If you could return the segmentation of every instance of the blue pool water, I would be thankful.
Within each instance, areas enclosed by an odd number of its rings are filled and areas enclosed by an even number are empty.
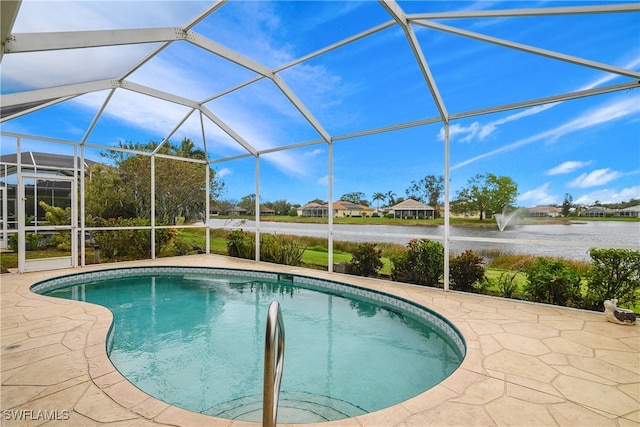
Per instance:
[[[278,421],[282,423],[332,420],[355,416],[397,404],[430,388],[451,374],[460,364],[464,355],[464,343],[452,326],[438,315],[414,304],[379,293],[332,282],[294,276],[214,269],[164,268],[162,272],[150,269],[121,269],[100,275],[96,273],[75,275],[34,285],[34,291],[52,296],[96,303],[108,308],[115,314],[110,358],[118,370],[141,390],[175,406],[223,418],[259,421],[261,416],[265,324],[270,301],[280,301],[286,331],[285,363]]]

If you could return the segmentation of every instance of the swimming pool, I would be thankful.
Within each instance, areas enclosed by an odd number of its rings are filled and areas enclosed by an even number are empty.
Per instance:
[[[272,299],[280,302],[287,332],[285,365],[278,419],[282,423],[303,423],[352,417],[393,405],[419,394],[446,378],[460,365],[465,353],[465,345],[457,330],[439,315],[411,302],[374,291],[330,281],[294,275],[225,269],[174,267],[154,267],[110,270],[65,276],[35,284],[31,290],[48,295],[92,302],[108,307],[114,314],[114,323],[109,342],[109,357],[120,372],[143,391],[175,406],[223,418],[256,421],[261,420],[263,351],[266,314]]]

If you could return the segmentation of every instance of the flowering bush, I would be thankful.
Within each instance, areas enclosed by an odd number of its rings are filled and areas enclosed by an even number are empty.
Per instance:
[[[470,250],[468,250],[453,259],[451,259],[450,265],[450,280],[452,289],[463,291],[473,291],[475,290],[474,286],[479,286],[482,282],[485,276],[485,269],[481,264],[483,259]]]
[[[524,291],[527,298],[532,301],[565,306],[578,307],[582,305],[582,299],[580,286],[581,278],[577,271],[573,270],[566,261],[542,257],[538,257],[523,268],[523,272],[527,275],[527,283],[525,284]]]
[[[439,242],[435,242],[428,239],[413,239],[407,245],[407,250],[399,256],[395,256],[391,258],[393,265],[391,276],[393,281],[398,281],[436,287],[440,286],[440,281],[444,273],[444,248]]]

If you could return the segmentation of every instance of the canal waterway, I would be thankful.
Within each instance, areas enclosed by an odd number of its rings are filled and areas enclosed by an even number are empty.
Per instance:
[[[450,226],[450,247],[452,252],[459,253],[469,249],[476,251],[486,249],[518,254],[529,254],[541,256],[556,256],[570,259],[589,260],[589,249],[593,247],[613,247],[631,249],[640,249],[640,222],[596,221],[586,221],[557,224],[509,225],[501,232],[496,225],[479,227]],[[433,240],[444,241],[445,226],[422,226],[333,224],[333,239],[354,242],[382,242],[404,244],[415,238],[428,238]],[[271,222],[260,221],[260,232],[268,233],[328,238],[328,224]],[[255,221],[219,219],[211,219],[208,224],[212,228],[241,228],[248,231],[255,230]]]

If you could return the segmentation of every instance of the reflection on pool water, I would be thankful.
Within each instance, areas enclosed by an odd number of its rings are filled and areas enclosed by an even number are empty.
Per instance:
[[[286,330],[285,364],[278,420],[282,423],[332,420],[355,416],[397,404],[430,388],[451,374],[461,363],[465,350],[464,343],[455,328],[438,315],[412,303],[376,292],[337,283],[296,276],[234,270],[157,267],[113,270],[68,276],[34,285],[33,291],[57,297],[87,301],[108,307],[115,314],[110,359],[121,373],[143,391],[170,404],[194,411],[224,418],[261,421],[264,338],[268,306],[273,299],[280,302]]]

